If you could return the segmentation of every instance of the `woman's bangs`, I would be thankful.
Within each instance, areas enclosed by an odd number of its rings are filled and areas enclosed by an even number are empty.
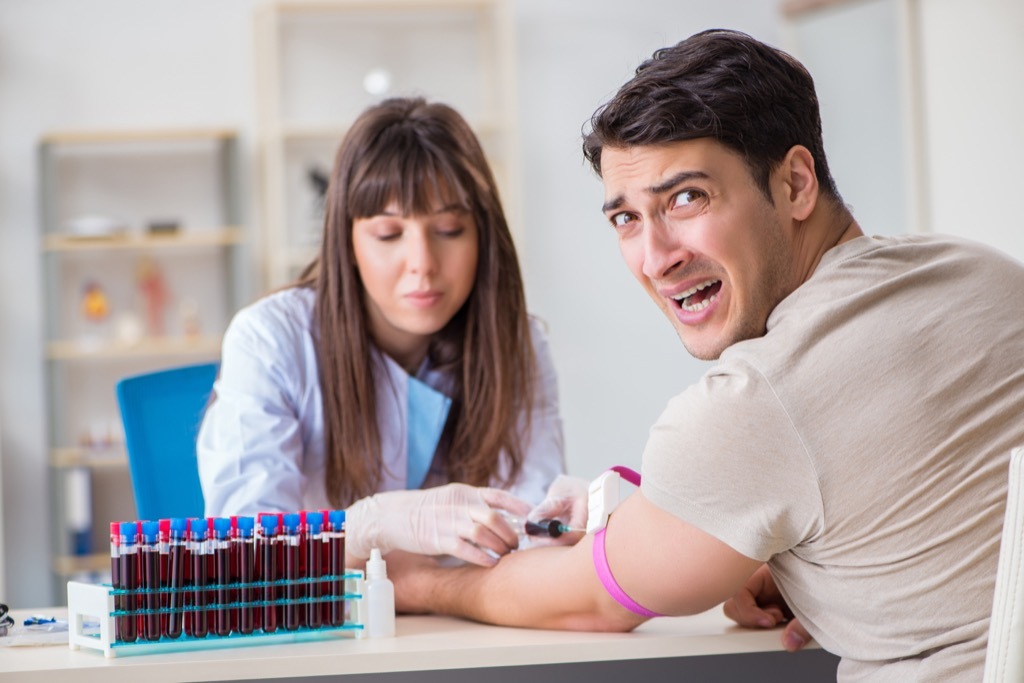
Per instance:
[[[353,219],[369,217],[382,214],[391,204],[396,204],[401,215],[426,215],[442,209],[460,208],[470,210],[469,194],[454,167],[420,147],[378,156],[374,159],[366,159],[357,173],[351,186],[349,200],[350,214]]]

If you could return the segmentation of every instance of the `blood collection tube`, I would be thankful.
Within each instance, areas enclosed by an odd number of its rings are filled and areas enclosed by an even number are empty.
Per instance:
[[[166,635],[168,621],[167,610],[169,602],[169,595],[166,589],[169,587],[169,549],[170,519],[159,519],[159,546],[160,586],[162,590],[160,596],[159,603],[161,611],[160,618],[161,635]]]
[[[117,521],[110,523],[110,547],[111,569],[111,584],[114,589],[118,589],[122,588],[120,580],[120,561],[119,557],[120,539],[120,525]],[[120,640],[119,629],[120,619],[115,619],[114,626],[114,640]],[[119,610],[123,601],[119,595],[115,600],[115,605]]]
[[[140,568],[141,587],[145,591],[138,601],[139,608],[144,608],[146,612],[142,621],[144,627],[140,633],[147,641],[157,641],[161,638],[160,617],[160,583],[159,522],[155,521],[144,521],[141,525],[142,529],[141,540],[138,551]]]
[[[345,571],[345,510],[334,510],[329,512],[326,536],[327,540],[327,554],[328,574],[333,577],[326,588],[332,598],[329,602],[328,615],[326,621],[330,626],[340,626],[344,624],[345,606],[343,596],[345,592],[344,580],[341,578]]]
[[[239,599],[240,605],[237,616],[237,628],[240,633],[248,635],[254,632],[256,611],[253,605],[256,595],[256,591],[252,586],[257,576],[255,560],[254,535],[254,518],[239,516],[236,522],[237,526],[234,545],[240,585],[239,592]]]
[[[209,545],[207,539],[207,520],[203,518],[190,519],[189,551],[191,556],[192,574],[192,605],[195,609],[191,613],[191,630],[188,634],[196,638],[205,638],[208,633],[208,614],[205,608],[208,602],[206,587],[208,583],[208,574],[207,570]]]
[[[284,577],[287,581],[285,588],[285,598],[283,626],[287,630],[293,631],[298,629],[304,617],[304,609],[298,604],[304,596],[303,586],[299,582],[300,577],[302,545],[300,535],[300,514],[285,514],[283,518],[284,522],[283,536],[281,540],[284,559]]]
[[[169,565],[168,571],[167,618],[166,637],[174,639],[179,638],[183,630],[185,595],[184,591],[187,575],[186,568],[190,561],[188,552],[187,541],[188,521],[184,518],[174,518],[170,520],[170,532],[168,545]]]
[[[278,591],[278,586],[275,582],[280,579],[278,570],[277,553],[278,546],[277,537],[278,520],[276,515],[265,514],[260,517],[260,525],[261,533],[257,540],[257,554],[260,564],[260,580],[266,583],[263,589],[262,630],[266,633],[276,632],[278,623],[276,602]]]
[[[219,636],[226,636],[230,634],[231,628],[231,612],[228,606],[230,601],[228,585],[231,583],[230,538],[231,519],[223,517],[213,519],[213,539],[207,543],[211,545],[214,567],[213,580],[217,585],[214,599],[217,605],[214,615],[214,632]]]
[[[119,527],[119,571],[120,587],[132,591],[137,590],[139,586],[138,577],[138,522],[122,522]],[[127,643],[136,642],[137,634],[136,594],[132,592],[121,596],[120,610],[127,611],[128,615],[117,618],[117,629],[120,640]]]
[[[323,566],[323,534],[322,530],[323,516],[321,512],[307,512],[305,516],[306,521],[304,538],[305,558],[305,576],[311,580],[307,585],[307,595],[309,601],[306,606],[306,625],[310,628],[320,628],[322,624],[322,606],[319,600],[322,592],[322,587],[320,582]]]

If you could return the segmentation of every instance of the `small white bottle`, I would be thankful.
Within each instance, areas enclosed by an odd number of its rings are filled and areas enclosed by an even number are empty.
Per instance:
[[[395,612],[394,589],[393,583],[387,578],[386,564],[378,548],[373,548],[369,559],[366,565],[366,578],[363,598],[366,602],[366,636],[371,638],[376,637],[390,637],[395,635]]]

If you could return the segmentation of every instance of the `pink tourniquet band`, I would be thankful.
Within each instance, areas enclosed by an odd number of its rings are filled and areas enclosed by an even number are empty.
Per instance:
[[[622,606],[635,613],[649,618],[663,616],[644,607],[629,597],[616,581],[612,573],[606,556],[605,541],[606,527],[602,527],[594,536],[593,555],[593,561],[599,579],[608,593]],[[635,485],[640,485],[640,475],[628,468],[621,466],[609,468],[619,473],[625,479]]]

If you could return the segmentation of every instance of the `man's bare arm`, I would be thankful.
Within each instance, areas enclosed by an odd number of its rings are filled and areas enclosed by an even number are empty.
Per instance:
[[[593,565],[593,534],[571,547],[546,547],[511,553],[490,569],[473,567],[441,568],[431,561],[410,557],[389,559],[389,572],[395,583],[398,610],[448,614],[501,625],[554,629],[627,631],[646,619],[627,610],[608,595],[598,578]],[[741,555],[724,544],[648,503],[638,492],[623,502],[612,516],[606,534],[606,550],[611,572],[628,595],[647,608],[663,614],[694,614],[715,606],[734,594],[761,563]]]

